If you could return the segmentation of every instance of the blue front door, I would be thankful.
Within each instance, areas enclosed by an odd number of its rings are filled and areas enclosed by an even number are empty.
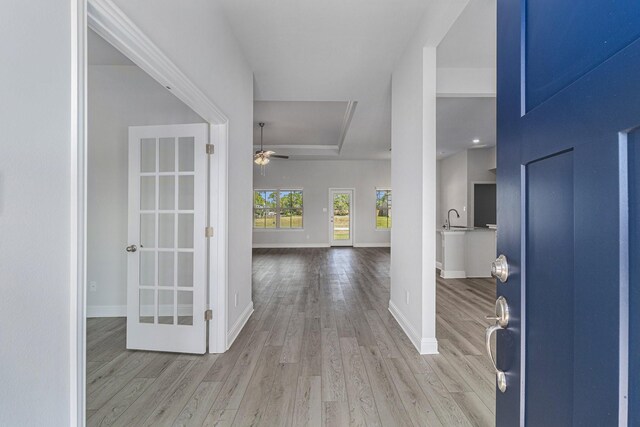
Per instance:
[[[497,350],[498,368],[506,374],[506,391],[497,391],[497,426],[640,426],[640,316],[640,251],[640,145],[640,60],[640,3],[636,0],[498,0],[498,252],[507,256],[511,273],[506,283],[498,283],[497,294],[505,298],[510,310],[509,326],[498,332]]]

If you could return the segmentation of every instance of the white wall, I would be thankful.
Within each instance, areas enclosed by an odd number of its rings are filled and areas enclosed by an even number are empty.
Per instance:
[[[468,211],[467,207],[468,203],[468,172],[467,151],[465,150],[448,157],[439,161],[441,165],[441,179],[440,183],[441,189],[441,202],[439,210],[442,216],[442,223],[437,226],[442,226],[447,218],[447,213],[449,209],[456,209],[460,215],[458,219],[453,211],[450,216],[452,225],[459,225],[464,226],[468,225]]]
[[[329,246],[329,229],[328,220],[330,210],[328,188],[355,188],[354,246],[365,245],[389,246],[391,233],[387,230],[376,230],[375,205],[376,201],[375,188],[390,188],[391,180],[390,161],[332,161],[318,160],[314,161],[274,160],[266,168],[266,173],[263,177],[258,166],[254,167],[254,189],[300,188],[304,189],[304,230],[278,230],[274,231],[254,230],[253,235],[254,247],[313,246]],[[324,207],[328,212],[323,212]]]
[[[440,171],[439,190],[440,196],[438,210],[440,218],[436,224],[436,228],[442,227],[447,216],[447,211],[452,208],[457,209],[460,214],[460,219],[456,218],[455,213],[451,212],[451,225],[473,226],[474,222],[473,213],[474,206],[473,201],[473,184],[477,182],[489,183],[496,182],[496,173],[491,170],[495,165],[495,147],[486,148],[465,150],[438,161]]]
[[[435,226],[436,230],[440,229],[443,223],[444,223],[443,218],[442,211],[440,207],[442,203],[442,174],[441,161],[436,161],[436,201],[435,199],[436,207],[436,224]],[[436,264],[440,269],[442,260],[442,236],[440,233],[436,233]]]
[[[495,166],[496,160],[496,152],[495,147],[486,148],[466,150],[437,161],[438,181],[437,213],[435,226],[436,230],[442,228],[449,209],[456,208],[460,214],[460,219],[456,218],[455,213],[451,213],[451,224],[472,227],[474,223],[473,213],[474,205],[473,182],[496,182]],[[441,234],[436,232],[436,265],[442,261]]]
[[[235,38],[215,1],[207,0],[192,0],[188,2],[177,2],[173,0],[141,0],[133,2],[125,0],[114,0],[125,13],[222,111],[229,118],[228,177],[228,202],[229,210],[227,231],[228,235],[228,329],[232,328],[241,316],[252,304],[251,290],[252,194],[253,78],[252,71],[245,59]],[[237,305],[233,302],[237,293]]]
[[[422,127],[422,50],[417,46],[415,54],[406,55],[394,71],[392,82],[392,179],[394,211],[394,230],[392,235],[390,305],[400,313],[397,318],[418,349],[423,336],[421,324],[423,311],[421,300],[424,285],[421,268],[423,251],[421,234],[424,224],[422,209],[423,142]],[[435,333],[430,336],[435,340]]]
[[[0,395],[0,426],[67,426],[71,424],[70,382],[71,338],[70,314],[71,288],[70,258],[71,178],[71,66],[71,2],[54,2],[47,0],[35,0],[26,2],[4,2],[0,16],[0,52],[3,64],[0,68],[0,78],[3,83],[0,106],[0,261],[0,364],[1,368]]]
[[[436,147],[435,143],[436,119],[436,47],[469,0],[433,2],[393,71],[392,81],[392,185],[394,192],[394,228],[391,238],[391,289],[390,310],[419,351],[423,353],[437,353],[437,341],[435,337],[435,278],[433,267],[436,256],[434,225],[436,221]]]
[[[93,292],[89,290],[87,294],[88,316],[126,315],[127,258],[124,249],[131,242],[127,242],[128,172],[128,126],[200,123],[205,121],[137,66],[115,66],[91,65],[88,70],[88,184],[87,201],[88,205],[87,220],[87,282],[96,282],[97,290]]]

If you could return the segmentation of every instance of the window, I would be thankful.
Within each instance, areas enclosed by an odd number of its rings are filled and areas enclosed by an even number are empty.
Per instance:
[[[385,189],[376,189],[376,229],[380,229],[383,230],[387,229],[391,229],[391,209],[392,205],[391,190]]]
[[[295,189],[279,190],[274,189],[272,190],[254,190],[254,229],[303,229],[303,191]]]

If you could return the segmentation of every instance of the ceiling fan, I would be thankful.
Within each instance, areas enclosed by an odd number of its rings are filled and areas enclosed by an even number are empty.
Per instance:
[[[288,159],[289,156],[280,155],[276,155],[274,151],[265,151],[263,147],[263,129],[266,123],[259,123],[260,129],[260,150],[256,151],[254,158],[254,162],[260,166],[264,166],[270,162],[270,158],[275,158]]]

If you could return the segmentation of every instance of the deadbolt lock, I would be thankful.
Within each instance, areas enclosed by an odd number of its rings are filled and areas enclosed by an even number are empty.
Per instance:
[[[509,276],[509,269],[507,260],[504,255],[500,255],[491,265],[491,275],[499,280],[503,283],[507,281]]]

